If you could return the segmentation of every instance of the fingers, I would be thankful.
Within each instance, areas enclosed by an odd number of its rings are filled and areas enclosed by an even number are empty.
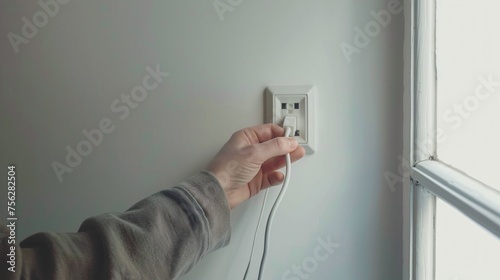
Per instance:
[[[262,169],[265,173],[273,171],[281,168],[285,166],[286,164],[286,160],[285,156],[277,156],[279,157],[275,157],[268,160],[262,165]],[[298,146],[294,151],[290,153],[291,161],[294,162],[300,159],[305,156],[305,150],[302,146]]]
[[[294,138],[284,137],[277,137],[262,143],[251,145],[252,149],[253,155],[260,163],[264,163],[269,159],[278,156],[293,152],[296,148],[297,150],[298,142]]]
[[[282,127],[272,124],[265,124],[259,125],[241,130],[240,132],[250,139],[252,144],[265,142],[274,138],[283,136],[285,131]]]
[[[261,190],[263,190],[272,186],[274,186],[278,185],[282,183],[284,179],[284,175],[283,173],[278,171],[273,171],[275,172],[268,173],[264,175],[262,183]]]

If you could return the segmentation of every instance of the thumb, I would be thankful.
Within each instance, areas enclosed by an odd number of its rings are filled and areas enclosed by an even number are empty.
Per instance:
[[[278,156],[284,155],[293,151],[297,148],[298,144],[295,138],[287,137],[278,137],[259,144],[255,144],[256,148],[256,157],[263,162],[264,162],[271,158]]]

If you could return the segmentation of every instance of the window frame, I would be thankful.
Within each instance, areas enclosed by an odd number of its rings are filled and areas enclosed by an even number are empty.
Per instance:
[[[407,70],[410,84],[410,112],[408,121],[409,131],[409,148],[407,152],[411,162],[410,175],[410,190],[405,195],[408,202],[410,230],[406,239],[409,243],[409,278],[415,280],[435,280],[436,216],[436,198],[443,200],[499,238],[500,238],[500,192],[472,178],[458,170],[440,161],[437,156],[436,123],[437,108],[436,95],[437,91],[436,50],[436,0],[410,0],[408,17],[406,22],[410,24],[409,33],[410,57]]]

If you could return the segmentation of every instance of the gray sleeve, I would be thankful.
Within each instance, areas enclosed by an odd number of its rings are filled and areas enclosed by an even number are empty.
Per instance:
[[[123,213],[110,213],[90,218],[84,221],[77,233],[39,233],[25,239],[17,249],[18,255],[17,270],[15,274],[8,272],[6,279],[159,279],[176,279],[185,274],[204,256],[228,244],[230,240],[230,212],[228,202],[223,191],[216,178],[209,172],[203,171],[174,187],[157,193],[139,202]],[[0,250],[4,257],[4,236],[2,235]],[[8,270],[1,265],[0,277]]]

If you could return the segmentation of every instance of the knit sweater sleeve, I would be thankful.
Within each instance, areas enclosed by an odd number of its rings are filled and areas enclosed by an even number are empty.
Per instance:
[[[172,188],[159,192],[140,201],[123,213],[110,213],[90,218],[84,221],[77,233],[36,233],[15,246],[15,273],[8,269],[11,265],[8,255],[11,245],[7,243],[10,230],[4,225],[0,225],[0,238],[1,264],[0,279],[176,279],[185,274],[201,259],[207,254],[227,245],[230,240],[230,212],[228,202],[218,180],[209,172],[203,171]]]

